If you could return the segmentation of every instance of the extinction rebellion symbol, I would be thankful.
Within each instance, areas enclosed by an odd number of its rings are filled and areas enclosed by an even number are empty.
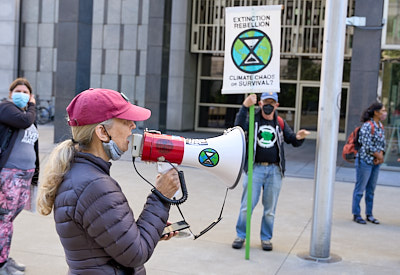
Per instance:
[[[231,53],[233,61],[237,68],[241,71],[246,73],[253,74],[261,71],[268,65],[271,60],[272,56],[272,44],[270,38],[263,32],[257,29],[250,29],[242,32],[236,37],[233,43]]]
[[[217,151],[211,148],[207,148],[202,150],[199,155],[199,162],[204,166],[209,167],[213,167],[217,165],[219,161],[219,155]]]

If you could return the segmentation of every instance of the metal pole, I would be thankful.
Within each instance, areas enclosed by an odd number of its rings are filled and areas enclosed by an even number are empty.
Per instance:
[[[318,129],[316,155],[315,178],[314,208],[311,237],[310,250],[310,257],[318,259],[330,259],[330,244],[333,196],[333,190],[335,178],[338,133],[343,65],[345,38],[346,16],[347,0],[326,0],[322,66],[321,73],[321,83],[319,103]]]
[[[252,193],[253,171],[253,167],[254,145],[254,122],[255,118],[254,115],[255,109],[254,105],[249,107],[249,127],[248,150],[248,172],[247,195],[247,205],[246,228],[245,259],[249,261],[250,255],[250,239],[251,225],[252,203]]]

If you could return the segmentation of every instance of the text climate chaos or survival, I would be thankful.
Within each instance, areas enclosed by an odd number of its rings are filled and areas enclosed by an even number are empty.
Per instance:
[[[273,83],[275,76],[274,74],[269,74],[267,75],[231,75],[229,76],[229,80],[233,81],[231,86],[236,86],[236,85],[240,87],[251,86],[256,86],[273,85]]]

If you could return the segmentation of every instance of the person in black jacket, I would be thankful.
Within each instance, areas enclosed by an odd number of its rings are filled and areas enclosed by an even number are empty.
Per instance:
[[[291,144],[295,147],[301,146],[309,132],[305,130],[299,130],[296,135],[286,122],[277,113],[277,109],[279,105],[277,93],[271,92],[262,94],[259,103],[260,109],[255,112],[254,143],[254,154],[252,200],[252,211],[257,204],[262,190],[262,203],[264,207],[261,224],[261,229],[260,234],[262,249],[268,251],[272,250],[271,237],[272,239],[275,213],[277,203],[285,170],[285,162],[283,142]],[[247,173],[248,165],[246,162],[243,184],[243,191],[239,216],[236,227],[237,236],[232,244],[232,248],[239,249],[242,247],[246,237],[247,203],[247,186],[248,180]],[[244,101],[236,117],[235,124],[242,127],[245,131],[249,132],[249,122],[247,116],[248,108],[257,103],[257,98],[256,94],[250,94]]]
[[[68,121],[72,131],[72,139],[62,142],[53,150],[44,169],[38,196],[38,212],[47,216],[53,209],[57,232],[63,245],[70,274],[145,274],[144,264],[151,256],[159,239],[168,239],[178,233],[174,232],[162,237],[162,232],[167,223],[170,206],[153,193],[148,196],[143,211],[136,219],[119,185],[110,175],[110,160],[118,160],[128,148],[131,131],[136,128],[134,121],[143,121],[150,117],[150,110],[133,105],[120,92],[104,89],[89,89],[78,94],[67,107]],[[172,198],[180,184],[177,172],[173,168],[165,174],[159,174],[154,185],[165,197]]]
[[[38,148],[38,131],[34,124],[36,116],[35,105],[35,100],[30,83],[25,78],[17,78],[11,83],[10,87],[9,98],[0,104],[0,142],[1,146],[0,151],[0,230],[0,274],[21,274],[25,270],[25,266],[8,257],[13,233],[13,221],[16,217],[23,209],[30,196],[30,184],[37,184],[37,174],[39,169]]]

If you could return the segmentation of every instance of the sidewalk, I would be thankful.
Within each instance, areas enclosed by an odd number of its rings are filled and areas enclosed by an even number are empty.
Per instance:
[[[289,161],[287,171],[293,174],[287,176],[284,181],[277,209],[272,252],[261,251],[259,235],[261,212],[262,208],[260,204],[254,210],[251,229],[250,260],[245,260],[245,249],[235,250],[230,247],[235,235],[235,225],[239,208],[242,189],[240,185],[229,192],[225,206],[222,221],[211,230],[197,240],[186,237],[178,237],[166,242],[160,242],[150,260],[146,265],[148,274],[281,274],[400,274],[399,246],[400,246],[400,214],[398,201],[400,197],[400,187],[381,185],[376,188],[374,214],[383,224],[377,225],[372,224],[358,225],[351,220],[351,200],[353,185],[348,182],[339,181],[335,182],[332,227],[330,246],[331,255],[337,255],[342,259],[335,263],[321,263],[305,260],[298,255],[309,255],[313,209],[314,179],[305,177],[310,174],[312,164]],[[45,217],[24,210],[14,223],[14,236],[10,256],[27,265],[26,275],[66,274],[67,270],[63,250],[55,230],[53,214]],[[189,194],[188,200],[182,205],[181,209],[193,232],[198,233],[211,223],[219,214],[226,188],[199,169],[183,167]],[[140,213],[147,195],[151,188],[134,172],[128,153],[122,160],[112,163],[111,175],[119,182],[137,218]],[[39,127],[40,135],[41,158],[43,161],[52,148],[52,125]],[[156,169],[154,164],[146,164],[140,161],[136,164],[139,171],[150,180],[154,180]],[[170,221],[181,220],[176,207],[171,207]],[[394,172],[388,176],[393,181],[398,183],[399,179],[392,177]],[[301,156],[305,162],[310,156]],[[339,167],[337,176],[341,174]],[[288,155],[293,150],[287,150]]]

